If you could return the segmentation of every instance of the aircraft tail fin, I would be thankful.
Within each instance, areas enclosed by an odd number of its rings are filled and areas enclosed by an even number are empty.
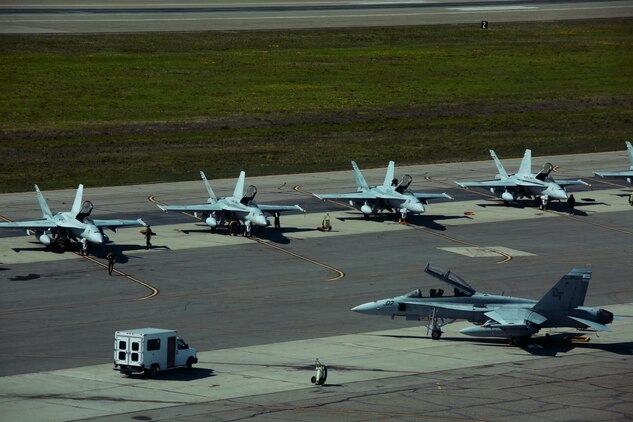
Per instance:
[[[506,178],[508,177],[508,173],[506,171],[504,167],[498,158],[494,150],[490,150],[490,155],[491,157],[494,161],[498,171],[499,176],[502,178]]]
[[[36,193],[38,202],[42,211],[43,217],[45,218],[52,217],[52,213],[45,199],[38,186],[36,185],[35,184]]]
[[[84,188],[83,184],[79,184],[78,187],[71,211],[75,214],[77,214],[81,212],[82,206],[83,188]]]
[[[628,155],[630,163],[630,170],[633,170],[633,146],[630,141],[626,141],[627,151],[628,149]]]
[[[532,173],[531,153],[531,149],[526,149],[524,155],[524,156],[521,162],[519,170],[517,174],[522,175],[531,175]]]
[[[359,169],[355,161],[352,161],[352,164],[354,172],[357,188],[358,192],[359,191],[369,190],[369,186],[366,181]]]
[[[200,175],[205,185],[207,191],[209,195],[209,199],[211,203],[213,203],[217,202],[217,198],[208,181],[203,171],[200,171]]]
[[[234,190],[233,197],[240,199],[244,196],[245,173],[246,172],[242,171],[241,171],[237,182]]]
[[[558,310],[570,310],[584,304],[587,288],[592,275],[592,270],[588,268],[574,268],[557,282],[550,290],[533,308],[535,312]]]
[[[395,165],[394,161],[389,161],[385,177],[383,184],[383,186],[387,187],[391,186],[395,176]]]

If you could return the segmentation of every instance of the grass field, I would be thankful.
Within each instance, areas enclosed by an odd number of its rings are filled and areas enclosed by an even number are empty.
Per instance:
[[[265,32],[24,36],[0,36],[0,191],[30,190],[35,182],[43,188],[71,187],[80,182],[93,186],[196,179],[201,168],[211,178],[236,176],[241,169],[249,175],[346,169],[353,158],[363,167],[383,166],[390,158],[401,164],[484,159],[489,148],[495,148],[501,157],[519,156],[527,146],[536,154],[621,150],[633,132],[633,19],[499,24],[485,32],[473,25]]]

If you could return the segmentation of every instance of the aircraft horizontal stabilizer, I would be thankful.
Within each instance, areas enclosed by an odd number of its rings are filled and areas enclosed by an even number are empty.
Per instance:
[[[604,331],[611,332],[612,330],[607,326],[603,324],[597,323],[599,322],[590,321],[585,319],[572,316],[568,316],[570,318],[577,321],[586,326],[589,328],[599,331]]]

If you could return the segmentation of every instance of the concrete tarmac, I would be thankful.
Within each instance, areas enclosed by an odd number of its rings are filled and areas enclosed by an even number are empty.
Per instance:
[[[522,203],[507,208],[483,192],[458,190],[452,180],[488,178],[495,172],[491,161],[396,168],[396,175],[412,174],[414,191],[446,191],[456,200],[431,202],[426,213],[401,226],[388,217],[366,220],[356,211],[310,198],[305,192],[354,191],[352,171],[246,178],[258,188],[259,202],[299,203],[310,212],[282,217],[282,231],[257,231],[255,240],[227,236],[225,230],[215,234],[192,217],[161,213],[147,197],[170,203],[205,201],[201,181],[93,189],[86,186],[85,197],[95,202],[94,217],[124,214],[145,219],[155,227],[154,249],[146,250],[138,229],[123,229],[112,235],[119,273],[107,276],[103,250],[86,259],[69,252],[47,251],[30,236],[0,238],[0,332],[6,340],[0,347],[0,397],[5,415],[20,420],[66,420],[88,418],[155,420],[231,420],[242,417],[302,420],[342,419],[359,420],[405,419],[498,420],[509,416],[563,420],[625,420],[633,417],[630,382],[633,289],[631,283],[633,221],[626,197],[633,189],[626,183],[591,178],[592,170],[618,170],[628,166],[623,150],[609,153],[533,158],[535,168],[547,160],[557,165],[557,177],[582,177],[594,184],[594,190],[571,188],[578,200],[576,215],[569,216],[561,203],[544,212]],[[556,345],[539,349],[507,347],[504,340],[473,339],[459,334],[460,324],[448,325],[440,342],[431,341],[419,323],[353,314],[349,308],[371,300],[439,286],[422,271],[427,261],[454,270],[480,291],[539,299],[570,268],[590,266],[594,271],[585,304],[605,307],[625,318],[612,324],[613,333],[592,334],[590,343],[563,343],[563,330],[556,330]],[[147,326],[173,328],[201,353],[201,363],[191,372],[164,373],[156,380],[122,377],[111,369],[112,337],[115,330]],[[40,217],[33,192],[0,195],[0,214],[13,220]],[[311,364],[316,356],[331,367],[326,387],[310,386]],[[46,192],[53,209],[68,209],[74,190]],[[329,204],[335,232],[325,234],[316,230]],[[219,195],[232,191],[234,179],[210,181]],[[364,172],[369,183],[380,183],[385,169],[369,169]],[[517,169],[519,159],[501,159],[509,170]]]
[[[633,15],[633,2],[626,0],[595,1],[587,0],[463,0],[409,1],[391,0],[375,1],[299,0],[276,2],[265,0],[220,1],[206,0],[190,0],[186,2],[156,2],[148,0],[125,0],[104,2],[100,0],[76,1],[26,0],[19,2],[5,0],[0,3],[0,33],[78,33],[255,30],[413,25],[471,23],[478,26],[482,20],[490,21],[491,28],[498,22],[624,17]]]

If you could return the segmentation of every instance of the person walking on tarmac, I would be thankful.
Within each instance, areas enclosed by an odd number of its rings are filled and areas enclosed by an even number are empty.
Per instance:
[[[274,215],[274,228],[278,230],[280,229],[280,216],[279,212],[275,212]]]
[[[574,197],[572,193],[568,198],[567,202],[569,214],[574,214],[575,210],[574,211],[575,206],[575,202],[576,202]]]
[[[152,248],[151,239],[153,234],[150,225],[147,225],[146,228],[145,233],[146,249],[148,249]]]
[[[244,236],[247,237],[251,237],[252,224],[250,220],[246,220],[245,225],[245,229]]]
[[[111,250],[107,255],[106,257],[108,261],[108,271],[110,276],[111,276],[114,268],[115,258],[115,256]]]
[[[632,192],[629,196],[629,197],[628,201],[630,206],[633,206],[633,194]]]

